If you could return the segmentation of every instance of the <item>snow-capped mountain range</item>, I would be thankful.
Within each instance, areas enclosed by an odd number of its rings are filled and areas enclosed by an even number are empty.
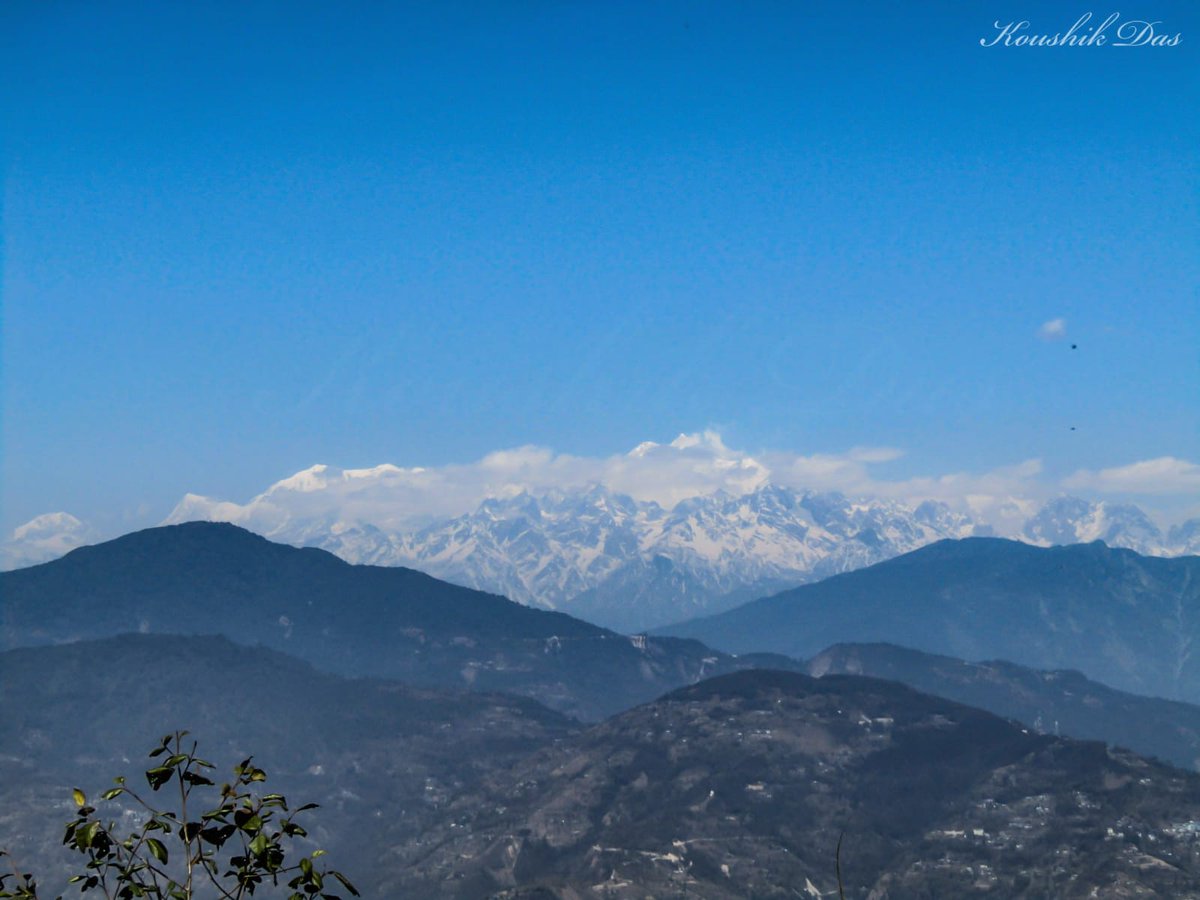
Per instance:
[[[483,500],[473,511],[415,527],[403,514],[402,498],[388,492],[397,469],[344,470],[319,465],[279,482],[244,506],[188,494],[163,524],[197,520],[233,522],[279,542],[324,548],[351,562],[408,566],[452,582],[505,595],[523,603],[555,608],[625,632],[638,631],[725,609],[756,597],[878,562],[941,539],[995,533],[973,517],[934,500],[912,505],[889,499],[851,498],[838,493],[796,490],[767,482],[741,495],[722,490],[686,499],[669,508],[650,500],[637,500],[600,485],[571,490],[556,489]],[[1005,535],[1041,545],[1101,541],[1152,556],[1200,553],[1200,520],[1193,520],[1164,533],[1137,507],[1063,496],[1039,506],[1025,503],[1027,514],[1020,533]],[[88,534],[81,522],[63,513],[34,519],[6,549],[7,568],[52,558],[83,542]]]
[[[875,563],[941,539],[992,533],[991,529],[939,502],[927,501],[914,506],[888,499],[853,499],[840,494],[796,490],[767,483],[739,496],[722,490],[681,501],[669,509],[653,501],[637,500],[601,486],[486,499],[471,513],[445,518],[419,528],[404,527],[402,515],[387,516],[387,503],[365,503],[375,482],[386,483],[393,473],[316,467],[279,483],[244,507],[188,494],[166,523],[200,519],[235,522],[281,542],[322,547],[352,562],[409,566],[449,581],[501,594],[524,603],[558,609],[624,631],[637,631],[717,611],[769,593]],[[1156,556],[1200,551],[1200,527],[1174,529],[1167,537],[1137,508],[1061,497],[1033,510],[1018,538],[1042,545],[1100,540]],[[322,507],[317,497],[345,483],[353,486],[356,517]]]

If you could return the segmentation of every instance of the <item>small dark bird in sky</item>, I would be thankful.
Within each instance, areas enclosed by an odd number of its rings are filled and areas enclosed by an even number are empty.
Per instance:
[[[1075,426],[1071,426],[1070,429],[1072,431],[1076,431],[1076,427]]]
[[[1078,345],[1074,343],[1071,344],[1071,349],[1073,350],[1077,349]]]

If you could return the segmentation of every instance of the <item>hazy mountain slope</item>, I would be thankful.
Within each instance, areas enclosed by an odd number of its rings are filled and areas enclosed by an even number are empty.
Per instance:
[[[974,663],[887,644],[839,644],[826,649],[808,662],[808,673],[817,677],[834,674],[863,675],[897,681],[923,692],[960,702],[1023,722],[1040,733],[1060,734],[1081,739],[1100,740],[1192,770],[1200,768],[1200,707],[1186,703],[1139,696],[1115,690],[1071,670],[1037,670],[1002,661]]]
[[[383,681],[348,680],[317,672],[303,662],[273,651],[236,645],[223,638],[130,635],[99,641],[0,652],[0,846],[9,849],[21,863],[43,873],[46,887],[61,888],[69,856],[61,845],[62,825],[70,815],[70,789],[79,786],[95,797],[119,773],[144,786],[141,772],[151,765],[145,755],[166,731],[190,728],[207,758],[220,766],[217,777],[228,777],[232,766],[250,754],[270,773],[269,787],[298,802],[317,801],[323,807],[309,815],[313,835],[372,896],[380,896],[374,848],[399,837],[414,837],[437,822],[449,799],[474,786],[485,773],[508,764],[570,732],[569,720],[530,700],[504,695],[420,689]]]
[[[667,690],[743,664],[692,641],[672,639],[629,639],[560,613],[532,609],[495,596],[441,582],[418,572],[400,568],[349,565],[325,551],[278,545],[229,524],[193,523],[143,531],[100,545],[79,549],[52,563],[0,575],[0,642],[8,647],[102,637],[131,631],[189,634],[222,633],[244,644],[262,643],[342,674],[393,677],[416,683],[508,691],[534,697],[558,709],[592,720],[650,699]]]
[[[726,613],[662,629],[665,633],[698,639],[729,652],[767,651],[806,658],[837,642],[887,642],[971,660],[1004,659],[1041,669],[1078,669],[1090,678],[1132,692],[1194,702],[1200,699],[1200,657],[1192,652],[1200,629],[1200,557],[1162,559],[1096,544],[1043,548],[997,539],[976,538],[939,543],[871,567],[749,603]]]
[[[649,897],[758,898],[836,895],[834,855],[838,835],[845,833],[842,864],[847,897],[1200,897],[1200,848],[1192,830],[1200,803],[1200,777],[1089,743],[1037,735],[984,712],[917,693],[895,683],[845,676],[815,678],[760,670],[709,680],[597,725],[486,781],[481,793],[466,793],[451,807],[452,822],[393,852],[405,863],[393,891],[424,897]]]

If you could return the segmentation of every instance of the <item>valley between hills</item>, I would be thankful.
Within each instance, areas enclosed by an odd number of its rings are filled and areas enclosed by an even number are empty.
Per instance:
[[[97,792],[116,774],[138,775],[147,751],[165,730],[190,728],[207,757],[226,768],[250,753],[271,773],[271,789],[320,804],[310,836],[370,897],[836,897],[835,847],[842,835],[842,886],[847,897],[1200,897],[1200,676],[1190,655],[1200,604],[1197,557],[1155,558],[1097,543],[1044,548],[993,538],[954,539],[658,632],[629,635],[396,567],[353,565],[320,549],[283,546],[229,524],[198,522],[148,529],[0,576],[0,845],[54,889],[69,875],[59,844],[73,786]]]

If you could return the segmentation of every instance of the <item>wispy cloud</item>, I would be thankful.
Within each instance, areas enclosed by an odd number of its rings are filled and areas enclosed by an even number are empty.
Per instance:
[[[1085,490],[1106,493],[1131,494],[1186,494],[1200,492],[1200,465],[1171,456],[1163,456],[1122,466],[1095,470],[1080,469],[1064,480],[1064,487],[1071,490]]]
[[[1053,341],[1065,338],[1067,330],[1067,324],[1065,318],[1055,318],[1043,323],[1038,330],[1038,335],[1040,339],[1047,341]]]
[[[1040,459],[1031,459],[980,472],[963,471],[896,478],[884,477],[885,466],[903,457],[901,449],[886,447],[854,447],[841,453],[750,452],[728,446],[717,431],[680,435],[669,443],[644,442],[626,453],[603,457],[576,456],[533,445],[498,450],[470,463],[430,467],[402,467],[390,464],[364,469],[343,469],[319,464],[283,479],[245,503],[186,495],[166,522],[206,519],[234,522],[264,534],[291,532],[307,524],[318,530],[370,525],[389,531],[404,531],[474,510],[484,499],[575,490],[597,485],[669,508],[683,500],[721,490],[740,496],[770,482],[800,490],[837,491],[853,497],[892,499],[913,507],[926,500],[941,501],[1001,534],[1015,534],[1044,501],[1065,491],[1101,499],[1107,496],[1134,497],[1139,503],[1157,497],[1154,507],[1175,508],[1172,517],[1200,515],[1200,464],[1167,456],[1096,470],[1081,469],[1063,480],[1047,479]],[[37,518],[14,534],[10,550],[63,551],[88,539],[88,527],[68,516],[56,515]]]
[[[682,434],[669,443],[644,442],[626,453],[605,457],[571,456],[533,445],[496,451],[473,463],[424,468],[405,468],[389,465],[351,471],[319,465],[280,481],[244,505],[188,496],[167,521],[211,516],[244,524],[267,534],[299,519],[368,523],[396,531],[471,511],[485,498],[585,488],[597,484],[642,501],[653,501],[669,508],[683,500],[721,490],[740,496],[769,482],[792,488],[842,492],[850,496],[883,497],[913,504],[929,499],[939,500],[1001,528],[1030,514],[1036,503],[1052,493],[1052,488],[1040,482],[1041,464],[1037,459],[981,473],[962,472],[894,480],[878,477],[875,468],[903,457],[902,450],[889,447],[855,447],[843,453],[800,454],[786,451],[749,452],[727,446],[717,431]]]

